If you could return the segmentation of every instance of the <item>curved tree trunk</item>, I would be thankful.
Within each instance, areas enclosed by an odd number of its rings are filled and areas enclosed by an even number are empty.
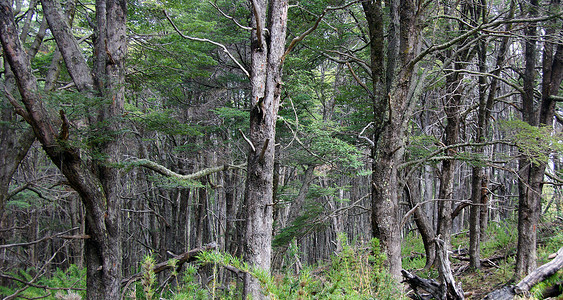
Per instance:
[[[45,14],[70,74],[79,90],[89,96],[95,95],[92,90],[95,81],[100,99],[109,99],[107,106],[101,104],[97,120],[105,122],[104,132],[111,136],[106,142],[92,145],[96,150],[105,155],[105,159],[89,163],[83,160],[78,150],[66,141],[69,137],[69,125],[65,113],[61,109],[59,118],[46,110],[33,75],[28,57],[18,38],[10,1],[2,0],[0,4],[0,35],[6,56],[15,76],[24,106],[14,103],[16,110],[32,127],[36,136],[48,156],[62,172],[72,188],[78,192],[86,209],[86,230],[90,237],[86,242],[86,250],[88,299],[118,299],[120,294],[122,250],[121,243],[121,200],[119,196],[119,173],[112,165],[119,159],[119,127],[116,117],[121,115],[123,107],[124,75],[124,60],[127,46],[125,26],[126,10],[125,1],[118,2],[101,0],[97,1],[98,28],[97,35],[98,49],[104,49],[103,53],[97,52],[95,78],[87,65],[67,24],[61,16],[61,9],[50,0],[42,1]]]

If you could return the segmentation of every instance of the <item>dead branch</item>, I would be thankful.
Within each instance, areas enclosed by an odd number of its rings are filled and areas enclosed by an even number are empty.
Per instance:
[[[365,139],[372,147],[375,147],[375,143],[372,140],[365,136],[363,136],[363,134],[367,128],[368,128],[375,123],[374,122],[367,123],[369,124],[365,126],[359,134],[358,137],[359,138]]]
[[[260,15],[258,9],[258,5],[257,5],[255,0],[252,0],[251,2],[255,19],[256,25],[256,34],[258,42],[260,49],[262,49],[263,45],[262,32],[262,28],[261,23],[262,25],[262,20],[260,19]]]
[[[498,300],[511,300],[518,295],[527,294],[533,286],[543,281],[563,268],[563,246],[557,252],[555,258],[551,261],[539,267],[523,279],[517,284],[515,286],[507,285],[491,292],[483,299]]]
[[[514,288],[515,294],[521,294],[529,291],[533,286],[559,271],[563,266],[563,246],[557,252],[557,256],[551,261],[541,266],[535,270],[519,282]]]
[[[408,283],[415,293],[421,298],[418,292],[420,288],[431,294],[434,299],[459,300],[464,300],[464,293],[460,286],[456,284],[452,274],[448,257],[448,253],[443,241],[438,237],[433,240],[435,241],[437,248],[437,257],[438,265],[443,282],[440,283],[432,279],[424,279],[405,270],[401,271],[404,278],[404,282]]]
[[[352,75],[358,84],[372,97],[374,96],[372,90],[367,87],[365,83],[362,82],[353,69],[349,62],[345,62],[345,63],[349,70]]]
[[[62,236],[69,232],[74,230],[79,229],[79,227],[75,227],[73,228],[53,235],[47,236],[37,240],[31,242],[21,243],[16,243],[10,244],[0,245],[0,249],[4,249],[14,247],[20,247],[33,245],[51,239]]]
[[[241,129],[239,129],[239,131],[241,134],[243,138],[248,144],[250,147],[252,151],[252,152],[256,152],[255,146],[252,143],[245,135]]]
[[[179,267],[186,263],[192,262],[196,260],[198,255],[206,251],[217,249],[217,244],[213,242],[213,243],[208,244],[201,248],[196,248],[173,257],[172,260],[176,260],[177,262],[174,267]],[[159,263],[154,266],[153,271],[156,275],[161,272],[172,268],[172,266],[169,262],[169,260]],[[143,274],[144,273],[140,272],[133,275],[128,278],[121,281],[122,286],[125,286],[124,291],[125,291],[128,285],[135,281],[140,280]]]
[[[214,3],[210,1],[209,2],[210,6],[211,5],[218,11],[226,18],[230,20],[236,25],[240,28],[246,30],[252,30],[252,28],[241,24],[233,17],[228,15],[224,12]]]

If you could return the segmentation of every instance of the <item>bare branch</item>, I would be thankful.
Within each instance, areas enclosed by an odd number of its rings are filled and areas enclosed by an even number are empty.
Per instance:
[[[251,148],[253,152],[256,152],[256,148],[255,147],[252,143],[244,134],[240,128],[239,131],[241,134],[244,140],[248,143]]]
[[[226,18],[232,21],[236,25],[240,28],[246,30],[252,30],[252,27],[245,26],[241,24],[233,17],[228,15],[221,10],[217,5],[210,1],[209,2],[210,4]]]
[[[429,54],[441,50],[446,49],[471,36],[482,30],[493,28],[499,26],[503,24],[513,23],[526,23],[539,22],[548,20],[562,16],[563,14],[562,12],[549,16],[545,16],[536,18],[519,19],[499,20],[487,23],[483,23],[479,25],[459,36],[449,41],[442,44],[437,45],[433,45],[429,47],[424,50],[407,64],[405,67],[411,68]]]
[[[356,81],[361,87],[365,89],[368,94],[368,95],[373,96],[373,92],[364,84],[356,74],[351,66],[349,62],[346,62],[346,66],[347,66],[350,72]]]
[[[198,171],[194,173],[185,175],[179,174],[155,162],[145,159],[138,159],[133,161],[132,165],[139,166],[147,168],[167,177],[174,178],[180,180],[194,180],[214,173],[230,169],[237,168],[243,168],[246,164],[235,165],[231,165],[227,164],[220,166],[208,168]]]
[[[328,55],[323,52],[322,55],[329,59],[339,63],[344,63],[349,62],[351,61],[356,63],[360,66],[361,66],[364,71],[371,77],[372,75],[372,71],[370,66],[363,60],[350,53],[338,51],[336,50],[328,50],[328,52],[337,54],[344,57],[348,58],[350,60],[341,60]]]
[[[471,142],[465,143],[461,143],[449,145],[436,150],[423,158],[411,161],[406,162],[399,165],[400,169],[414,165],[419,165],[427,161],[432,160],[439,154],[447,150],[452,149],[464,147],[477,146],[485,146],[497,144],[506,144],[510,145],[514,144],[509,140],[506,140],[500,139],[502,140],[494,140],[486,142],[480,143],[475,143]]]
[[[75,230],[79,229],[79,227],[75,227],[68,230],[52,235],[41,238],[41,239],[30,242],[22,243],[18,243],[10,244],[0,245],[0,249],[4,249],[13,247],[28,246],[40,243],[41,242],[51,239],[64,235],[69,232]]]
[[[190,36],[188,36],[182,33],[172,20],[168,14],[164,9],[163,11],[167,19],[174,29],[182,38],[194,41],[210,43],[223,49],[223,50],[228,56],[239,68],[247,77],[248,78],[250,78],[250,75],[248,71],[243,67],[241,63],[237,61],[233,55],[230,52],[225,45],[222,44],[205,38],[198,38]]]
[[[170,225],[164,216],[152,209],[142,210],[125,209],[121,209],[121,211],[127,212],[138,213],[151,213],[155,215],[165,223],[167,227],[170,227]]]
[[[448,69],[444,69],[444,71],[454,72],[480,76],[487,76],[501,81],[515,89],[520,93],[524,93],[524,91],[522,87],[509,81],[508,80],[497,75],[492,73],[484,73],[476,71],[467,70],[467,69],[462,70]]]
[[[365,126],[359,134],[358,137],[364,139],[373,147],[375,146],[375,144],[372,140],[365,136],[363,136],[363,134],[367,128],[368,128],[375,123],[374,122],[370,122]]]
[[[304,144],[299,138],[297,135],[297,134],[290,125],[288,121],[284,119],[282,119],[282,120],[290,130],[292,132],[293,136],[293,137],[303,149],[313,156],[321,161],[325,162],[329,162],[327,160],[321,157],[317,154],[313,152],[307,147]],[[279,117],[277,118],[282,118],[280,117]]]
[[[259,47],[261,48],[263,47],[262,32],[261,22],[260,15],[258,11],[258,7],[255,0],[252,0],[251,3],[252,3],[254,18],[255,16],[256,29],[256,33]]]

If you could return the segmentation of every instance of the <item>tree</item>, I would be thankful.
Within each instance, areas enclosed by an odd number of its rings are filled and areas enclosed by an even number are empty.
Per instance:
[[[391,274],[398,279],[401,275],[401,235],[399,229],[399,196],[401,189],[399,165],[403,162],[405,150],[405,139],[406,131],[419,91],[417,86],[421,79],[416,71],[417,63],[420,59],[422,25],[425,7],[417,5],[416,1],[402,0],[389,2],[390,6],[388,11],[390,23],[387,32],[384,31],[384,13],[381,1],[365,1],[361,3],[368,23],[369,35],[371,80],[372,88],[370,95],[373,107],[375,132],[373,136],[372,154],[373,158],[372,169],[372,229],[374,236],[380,240],[387,256]],[[383,37],[387,37],[386,44]]]
[[[22,46],[16,31],[11,1],[0,1],[1,14],[0,33],[3,48],[10,66],[13,70],[24,107],[12,100],[16,110],[32,127],[45,152],[64,175],[73,189],[78,192],[86,209],[87,232],[90,236],[86,243],[88,299],[117,299],[120,294],[122,250],[121,235],[121,200],[118,194],[119,188],[118,171],[113,164],[118,159],[119,147],[119,126],[115,121],[121,114],[123,108],[124,74],[124,63],[127,47],[125,24],[126,18],[126,1],[96,1],[97,24],[96,29],[96,53],[93,73],[87,64],[57,4],[49,0],[45,0],[42,4],[51,29],[69,72],[77,88],[88,97],[96,96],[109,102],[102,102],[96,115],[90,115],[90,122],[99,121],[110,137],[100,142],[92,142],[91,146],[105,156],[101,159],[86,160],[81,156],[80,149],[68,142],[70,128],[65,112],[61,108],[59,118],[46,108],[43,98],[38,91],[37,81],[32,72],[29,58]]]
[[[541,97],[538,102],[540,107],[535,106],[536,100],[535,96],[537,39],[538,26],[537,22],[530,22],[524,29],[525,33],[524,50],[525,66],[523,76],[522,113],[522,120],[530,125],[538,127],[544,126],[552,128],[556,101],[554,97],[558,95],[563,75],[563,46],[559,43],[548,39],[543,43]],[[533,160],[528,157],[524,157],[519,160],[519,180],[518,241],[516,265],[516,274],[521,277],[536,269],[537,251],[537,228],[541,214],[541,198],[547,161],[543,160]],[[538,9],[539,1],[532,0],[527,4],[528,14],[531,19],[538,17]],[[549,37],[552,33],[556,38],[560,38],[560,31],[556,31],[551,23],[545,30]],[[558,7],[559,2],[551,2],[549,6]]]
[[[248,163],[245,203],[246,207],[246,231],[245,250],[247,262],[256,267],[269,271],[271,261],[273,186],[273,180],[275,145],[275,128],[280,104],[282,83],[281,77],[285,48],[288,4],[287,0],[257,0],[252,2],[253,15],[252,20],[253,27],[251,41],[251,69],[250,76],[252,92],[251,104]],[[263,299],[258,280],[247,274],[245,281],[245,294],[255,299]]]

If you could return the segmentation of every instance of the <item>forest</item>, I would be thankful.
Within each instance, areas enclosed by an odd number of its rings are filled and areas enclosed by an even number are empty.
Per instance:
[[[560,0],[208,0],[0,0],[0,298],[7,299],[544,299],[563,296],[563,91],[563,14]]]

